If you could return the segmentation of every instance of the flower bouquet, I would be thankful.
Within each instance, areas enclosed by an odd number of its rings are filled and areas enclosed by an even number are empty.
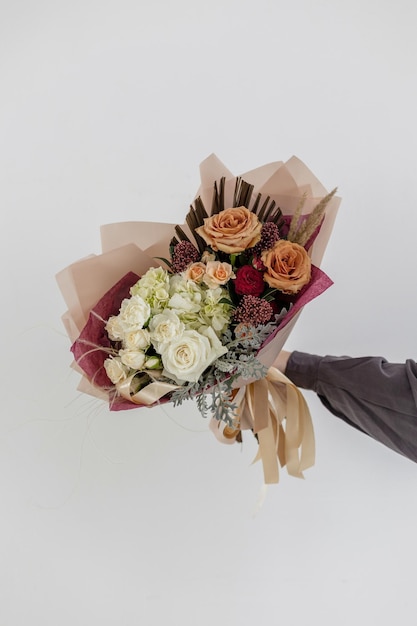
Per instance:
[[[278,482],[280,466],[296,477],[314,463],[314,436],[308,408],[299,390],[272,366],[305,304],[328,288],[333,283],[319,268],[340,201],[333,191],[328,193],[302,162],[294,157],[286,163],[272,163],[235,178],[213,154],[201,164],[201,186],[182,225],[136,222],[108,224],[101,229],[103,253],[74,263],[58,274],[57,279],[68,306],[63,320],[72,343],[73,365],[82,375],[79,390],[107,399],[111,410],[123,410],[169,402],[179,405],[187,399],[194,399],[202,415],[210,417],[210,429],[224,444],[242,440],[242,431],[251,429],[260,444],[257,458],[262,459],[265,483]]]

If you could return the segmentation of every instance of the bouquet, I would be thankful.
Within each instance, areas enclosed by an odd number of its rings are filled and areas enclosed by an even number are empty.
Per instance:
[[[210,429],[224,444],[242,440],[242,431],[251,429],[259,443],[257,458],[262,459],[265,483],[278,482],[280,466],[296,477],[314,463],[314,436],[309,412],[301,392],[272,365],[305,305],[333,283],[319,268],[340,201],[332,190],[329,194],[300,160],[294,157],[286,163],[272,163],[238,177],[233,176],[213,154],[201,164],[201,186],[182,225],[141,222],[117,223],[101,227],[103,254],[77,261],[56,276],[69,309],[62,319],[73,344],[74,366],[82,375],[80,390],[107,399],[111,410],[124,410],[169,402],[176,406],[188,399],[194,399],[201,414],[210,417]]]

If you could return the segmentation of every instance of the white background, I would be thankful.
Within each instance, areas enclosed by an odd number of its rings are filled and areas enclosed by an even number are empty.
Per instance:
[[[198,164],[213,151],[235,174],[297,154],[329,189],[337,184],[344,201],[322,266],[336,284],[304,311],[287,347],[324,354],[381,355],[398,362],[415,356],[416,277],[416,73],[416,0],[239,0],[155,0],[76,0],[0,1],[0,69],[1,327],[2,331],[0,481],[0,624],[7,626],[95,626],[251,624],[414,625],[417,500],[417,466],[348,427],[326,412],[311,392],[307,394],[317,437],[317,462],[302,482],[283,474],[280,484],[269,489],[262,509],[253,516],[262,482],[261,466],[250,464],[257,448],[247,436],[243,449],[218,445],[192,404],[181,410],[143,410],[111,415],[105,406],[77,393],[78,376],[70,370],[69,343],[59,319],[65,308],[53,275],[78,258],[100,251],[99,226],[103,223],[136,219],[181,222],[199,183]]]

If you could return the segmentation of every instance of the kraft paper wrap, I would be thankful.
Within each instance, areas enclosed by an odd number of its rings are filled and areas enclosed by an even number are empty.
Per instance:
[[[101,227],[102,253],[84,258],[67,267],[56,276],[68,309],[62,319],[71,342],[77,341],[91,316],[94,308],[100,305],[100,301],[116,284],[131,273],[140,276],[150,268],[161,264],[156,257],[167,257],[171,238],[176,224],[137,221],[108,224]],[[245,396],[240,407],[241,428],[252,428],[257,435],[259,442],[259,454],[262,459],[266,482],[276,482],[278,478],[277,458],[294,475],[300,476],[314,457],[314,440],[309,414],[301,395],[289,381],[285,382],[278,370],[270,369],[266,380],[258,382],[239,380],[236,387],[244,387]],[[243,179],[254,186],[253,200],[260,193],[274,200],[286,216],[292,216],[302,195],[307,195],[302,214],[308,214],[328,192],[302,161],[294,156],[286,162],[274,162],[242,174]],[[330,236],[341,200],[334,195],[326,207],[324,220],[309,252],[313,265],[312,282],[301,291],[295,304],[258,353],[258,358],[266,367],[270,368],[289,336],[304,306],[333,283],[319,268]],[[225,206],[232,206],[236,178],[214,154],[200,164],[201,184],[195,197],[199,196],[210,211],[214,182],[225,176]],[[123,389],[119,395],[122,402],[115,402],[112,393],[110,408],[114,410],[132,408],[142,405],[150,406],[164,398],[151,395],[142,404],[143,394],[132,401],[130,389]],[[93,382],[97,379],[90,376],[75,362],[71,365],[82,375],[79,390],[97,397],[109,399],[109,390]],[[286,405],[278,385],[285,385]],[[182,228],[192,238],[189,228],[185,223]],[[286,416],[286,431],[283,435],[283,416]],[[303,450],[299,461],[296,452],[301,446]]]

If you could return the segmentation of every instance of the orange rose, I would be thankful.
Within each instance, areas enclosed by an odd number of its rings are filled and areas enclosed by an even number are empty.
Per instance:
[[[270,287],[276,288],[287,294],[294,294],[300,291],[302,287],[310,281],[311,273],[311,262],[306,251],[301,245],[285,240],[279,240],[274,244],[273,248],[263,252],[261,257],[262,261],[266,268],[264,275],[264,279]]]
[[[227,283],[231,278],[235,278],[233,271],[232,265],[228,263],[216,261],[209,261],[206,266],[206,272],[203,279],[206,284],[211,288],[215,288],[219,286]]]
[[[243,206],[230,208],[224,210],[219,213],[204,219],[204,225],[195,230],[215,252],[219,250],[229,254],[238,253],[252,247],[260,240],[260,236],[262,225],[255,214]]]
[[[199,283],[202,281],[205,274],[206,268],[205,264],[201,262],[192,263],[186,270],[184,274],[186,279],[190,280],[194,282]]]

